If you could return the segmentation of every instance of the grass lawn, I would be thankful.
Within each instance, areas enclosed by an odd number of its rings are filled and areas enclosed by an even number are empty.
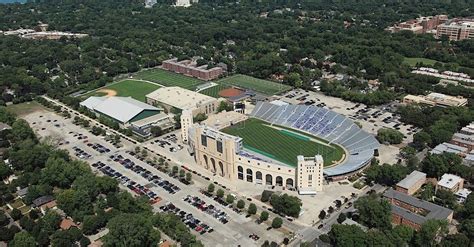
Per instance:
[[[191,90],[195,90],[198,85],[205,83],[204,81],[191,77],[186,76],[176,73],[168,71],[161,69],[152,69],[148,70],[145,70],[137,73],[134,78],[146,80],[158,83],[165,86],[177,86]]]
[[[229,86],[235,86],[247,89],[250,89],[263,94],[270,95],[278,94],[291,89],[291,86],[286,85],[266,80],[264,80],[240,74],[228,77],[216,81],[216,83]]]
[[[205,89],[199,92],[202,94],[204,94],[215,98],[219,98],[219,92],[224,89],[230,88],[230,86],[222,84],[219,84],[215,86],[210,88]]]
[[[127,79],[116,83],[111,84],[108,86],[101,88],[102,89],[109,89],[117,91],[117,96],[129,97],[128,96],[140,101],[145,102],[145,96],[150,93],[160,88],[158,85],[142,81],[132,80]],[[107,95],[103,92],[100,92],[100,89],[94,91],[86,94],[81,97],[86,98],[92,96],[102,96]]]
[[[18,116],[28,115],[29,114],[35,112],[39,110],[48,110],[48,109],[42,106],[42,105],[35,101],[30,101],[32,102],[28,102],[17,104],[8,105],[6,108],[8,111]]]
[[[251,117],[250,119],[222,130],[223,132],[243,138],[244,147],[291,166],[296,166],[296,156],[301,155],[312,157],[317,154],[321,154],[324,160],[325,166],[332,165],[332,161],[340,160],[344,152],[342,148],[335,145],[327,146],[309,139],[320,139],[310,135],[302,134],[297,131],[279,126],[276,126],[284,130],[279,130],[268,126],[269,123]]]
[[[25,205],[21,199],[19,199],[15,200],[12,204],[11,202],[10,205],[11,206],[14,208],[18,208],[17,209],[23,206],[25,206]]]
[[[408,64],[408,65],[413,67],[416,66],[417,63],[424,63],[422,64],[432,66],[438,61],[430,59],[424,58],[411,58],[405,57],[404,59],[404,63]],[[442,63],[441,61],[440,63]]]

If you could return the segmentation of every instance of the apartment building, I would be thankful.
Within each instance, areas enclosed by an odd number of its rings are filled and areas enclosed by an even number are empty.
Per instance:
[[[216,79],[225,72],[222,67],[215,67],[208,69],[208,65],[197,66],[196,62],[192,60],[183,60],[179,62],[177,58],[173,58],[168,60],[163,61],[162,64],[163,69],[169,70],[177,73],[207,81]]]
[[[392,223],[399,225],[405,225],[418,231],[426,221],[431,219],[446,220],[449,224],[453,218],[453,210],[422,200],[390,188],[390,189],[384,192],[383,196],[391,203]]]

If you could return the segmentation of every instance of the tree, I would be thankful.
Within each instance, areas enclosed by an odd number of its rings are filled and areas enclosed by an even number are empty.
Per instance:
[[[172,167],[172,174],[175,175],[177,174],[179,169],[178,166],[177,167],[176,165]]]
[[[233,110],[233,106],[229,103],[226,101],[221,101],[219,104],[218,109],[217,107],[217,112],[227,111],[231,111]]]
[[[15,234],[13,239],[12,242],[9,243],[9,246],[16,247],[34,247],[36,246],[36,242],[33,236],[32,236],[27,232],[19,232]]]
[[[321,210],[319,215],[318,218],[322,220],[323,219],[326,217],[326,211],[322,210]]]
[[[404,135],[400,132],[396,130],[392,129],[384,128],[382,128],[377,131],[377,139],[382,143],[396,144],[400,144],[403,141]]]
[[[238,201],[237,204],[237,208],[242,209],[245,207],[245,201],[243,201],[242,199]]]
[[[188,172],[187,174],[186,172],[186,181],[191,182],[192,178],[192,174]]]
[[[331,230],[328,234],[332,244],[336,246],[366,246],[365,242],[366,236],[363,230],[359,227],[355,225],[351,225],[333,224]]]
[[[347,217],[346,218],[346,214],[342,213],[340,214],[339,215],[337,219],[337,222],[340,224],[345,221]]]
[[[448,190],[440,189],[436,191],[436,196],[440,204],[445,207],[452,208],[457,204],[457,200],[455,194]]]
[[[141,154],[142,157],[144,158],[148,156],[148,151],[146,149],[142,149]]]
[[[431,183],[427,183],[424,187],[421,193],[421,198],[424,200],[428,201],[432,201],[435,192],[435,188],[434,187]]]
[[[216,193],[216,195],[218,198],[222,198],[224,195],[224,190],[220,189],[218,189]]]
[[[272,191],[264,190],[262,193],[261,197],[261,201],[264,202],[265,202],[269,201],[271,196],[273,193]]]
[[[454,234],[446,236],[441,243],[441,246],[448,247],[470,246],[470,240],[466,235],[457,233],[459,234]]]
[[[180,179],[183,179],[184,178],[186,174],[185,170],[182,169],[179,171],[179,175]]]
[[[266,211],[262,211],[259,218],[260,222],[264,222],[264,221],[268,220],[269,216],[269,213]]]
[[[424,131],[421,131],[413,135],[413,142],[416,148],[422,149],[428,146],[431,146],[432,143],[430,134]]]
[[[362,222],[369,227],[374,227],[382,229],[391,227],[391,219],[390,221],[391,213],[391,207],[389,202],[383,199],[378,198],[377,194],[372,194],[372,195],[361,197],[353,204],[358,211]]]
[[[283,223],[283,220],[279,217],[277,217],[273,219],[271,227],[276,229],[281,227]]]
[[[13,174],[13,173],[9,167],[2,161],[0,161],[0,180],[2,180]]]
[[[163,133],[162,129],[158,126],[152,126],[150,130],[150,131],[152,135],[152,136],[157,137],[162,135]]]
[[[229,193],[226,197],[226,201],[228,204],[232,204],[233,203],[235,199],[234,196],[233,196],[230,194]]]
[[[104,238],[104,245],[107,246],[152,246],[156,245],[160,239],[160,235],[158,231],[153,229],[152,225],[150,220],[139,214],[120,214],[109,221],[107,225],[109,232]]]
[[[203,121],[207,119],[207,116],[203,113],[199,113],[194,117],[193,122],[197,122],[198,123]]]
[[[15,208],[11,211],[10,215],[13,219],[13,220],[17,221],[18,220],[22,217],[22,215],[21,211],[16,208]]]
[[[29,232],[32,231],[35,225],[35,222],[33,220],[26,216],[24,216],[20,219],[19,223],[21,227],[25,230]]]
[[[254,203],[250,203],[248,207],[248,211],[247,209],[248,214],[252,215],[256,214],[257,210],[257,208],[255,204]]]
[[[5,226],[9,223],[10,219],[4,214],[6,213],[0,212],[0,226]]]
[[[7,241],[5,242],[11,241],[14,237],[15,233],[9,228],[5,227],[0,227],[0,241]]]
[[[213,193],[215,189],[215,187],[213,183],[210,183],[208,186],[207,190],[209,193]]]
[[[417,233],[415,237],[415,243],[419,246],[434,246],[436,241],[436,235],[442,233],[447,230],[447,222],[438,220],[431,219],[423,223],[423,224],[421,228]]]
[[[298,197],[292,196],[287,195],[289,194],[284,194],[280,196],[275,194],[273,194],[270,199],[270,203],[277,212],[280,212],[293,217],[298,217],[301,209],[302,204],[300,199]]]
[[[460,227],[461,232],[465,234],[468,238],[473,239],[474,239],[474,219],[465,219],[467,220],[463,220]]]

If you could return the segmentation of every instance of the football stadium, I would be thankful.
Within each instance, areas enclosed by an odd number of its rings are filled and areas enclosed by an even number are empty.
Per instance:
[[[321,190],[324,180],[332,181],[344,179],[364,169],[370,162],[380,145],[374,136],[361,129],[351,120],[339,114],[327,109],[314,106],[282,104],[275,104],[271,102],[258,102],[250,115],[238,117],[234,111],[230,117],[224,113],[217,114],[212,118],[198,124],[192,124],[192,117],[183,112],[181,120],[182,124],[182,130],[190,146],[190,151],[195,157],[197,164],[214,173],[231,180],[242,180],[252,183],[259,184],[283,186],[289,189],[296,189],[301,194],[313,194]]]

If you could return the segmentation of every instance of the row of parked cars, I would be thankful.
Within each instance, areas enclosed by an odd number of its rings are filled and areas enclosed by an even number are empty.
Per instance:
[[[80,148],[76,146],[73,147],[74,153],[74,155],[79,158],[82,159],[88,159],[92,157],[93,156]]]
[[[172,183],[162,178],[157,175],[154,175],[148,170],[139,165],[135,164],[135,162],[127,158],[125,158],[121,155],[119,154],[115,154],[110,156],[110,158],[114,161],[119,163],[126,168],[131,170],[156,185],[161,187],[169,193],[171,194],[175,194],[177,192],[181,190],[179,187]]]
[[[107,153],[111,151],[110,149],[106,147],[101,144],[97,143],[91,144],[93,143],[89,143],[86,145],[92,148],[96,151],[100,153]]]
[[[228,215],[223,211],[211,204],[207,205],[205,201],[196,196],[187,195],[187,196],[183,198],[184,201],[201,210],[212,216],[224,224],[228,223]]]
[[[132,180],[126,176],[115,170],[101,161],[99,161],[92,164],[92,167],[96,168],[102,172],[104,174],[110,177],[117,179],[120,183],[136,193],[136,194],[145,196],[149,198],[151,202],[155,202],[161,200],[161,198],[155,193],[144,186]]]
[[[194,230],[202,235],[206,233],[210,233],[214,231],[214,229],[197,218],[195,217],[190,213],[185,212],[185,211],[180,209],[170,202],[160,207],[160,210],[164,212],[176,214],[181,219],[183,223],[187,225],[189,228]]]

